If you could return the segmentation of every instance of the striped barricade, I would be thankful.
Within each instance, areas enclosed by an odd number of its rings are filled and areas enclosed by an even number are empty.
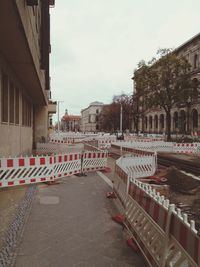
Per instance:
[[[115,167],[115,174],[113,184],[113,189],[115,193],[120,201],[124,209],[125,208],[126,208],[127,193],[129,181],[128,174],[121,168],[116,164]]]
[[[66,144],[48,143],[37,143],[36,146],[36,155],[54,154],[65,153],[71,153],[83,150],[84,146],[83,144]]]
[[[55,179],[57,179],[66,176],[70,176],[74,174],[81,173],[82,169],[81,160],[82,153],[72,153],[68,154],[59,154],[53,157],[54,159],[54,173]]]
[[[143,184],[136,180],[130,183],[129,194],[130,195],[129,199],[130,203],[126,212],[128,224],[132,231],[141,250],[149,262],[150,266],[174,266],[179,267],[186,266],[197,267],[200,263],[200,239],[195,228],[193,220],[189,223],[186,214],[182,214],[179,210],[175,211],[175,205],[169,205],[169,201],[164,199],[164,197],[160,197],[159,194],[152,190],[150,185]],[[142,220],[136,216],[136,220],[141,222],[139,223],[144,225],[138,232],[137,227],[133,227],[133,224],[131,220],[131,215],[134,209],[130,209],[131,206],[137,206],[137,210],[140,209]],[[147,239],[149,233],[153,232],[153,234],[149,241]],[[145,232],[145,228],[149,228],[149,232]]]
[[[150,184],[145,184],[135,179],[136,174],[133,172],[131,175],[130,164],[130,156],[124,156],[117,160],[115,172],[114,187],[115,192],[124,208],[125,219],[124,223],[146,259],[151,267],[186,267],[198,267],[200,263],[200,239],[195,228],[194,221],[188,222],[186,214],[181,214],[180,210],[175,211],[175,205],[169,205],[169,201],[162,196],[152,188]],[[140,158],[132,157],[132,165]],[[127,184],[128,186],[128,193],[127,190]]]
[[[112,136],[104,138],[99,138],[97,139],[98,143],[98,148],[101,149],[110,149],[112,143],[115,142],[116,142],[116,136]]]
[[[66,153],[49,156],[44,156],[12,158],[4,159],[6,158],[0,158],[0,187],[4,187],[36,183],[50,181],[60,178],[83,172],[93,171],[105,169],[107,166],[107,159],[108,155],[107,151],[96,151],[94,152],[86,152]]]
[[[170,254],[166,260],[166,265],[170,263],[174,258],[177,258],[178,266],[184,266],[185,262],[189,265],[186,266],[200,266],[200,238],[197,234],[197,232],[195,229],[194,223],[189,223],[187,218],[187,214],[181,214],[180,210],[178,208],[176,212],[175,209],[172,215],[171,220],[170,235],[169,250]]]
[[[54,164],[54,160],[52,156],[47,156],[43,157],[31,157],[11,158],[7,159],[1,158],[0,161],[0,187],[3,187],[19,185],[35,183],[54,180],[54,170],[53,168]]]
[[[73,144],[74,143],[74,139],[61,140],[57,139],[52,139],[51,138],[50,143],[57,144]]]
[[[135,241],[149,264],[149,266],[156,267],[162,266],[162,256],[164,251],[165,245],[165,236],[164,232],[157,224],[153,222],[152,218],[146,213],[141,206],[128,195],[127,206],[125,214],[126,218],[125,224],[126,226],[133,236]]]
[[[92,151],[90,152],[84,152],[83,154],[82,171],[83,172],[87,172],[91,171],[102,170],[106,168],[107,166],[107,161],[108,153],[104,151]]]
[[[141,183],[141,182],[134,178],[148,176],[148,174],[152,175],[156,167],[156,156],[141,156],[139,157],[127,155],[120,158],[116,162],[114,185],[113,187],[115,192],[123,207],[123,212],[126,216],[125,224],[135,240],[135,241],[147,260],[150,266],[155,267],[166,266],[181,267],[186,266],[195,267],[199,266],[200,258],[200,240],[195,229],[194,222],[188,222],[186,214],[181,215],[180,211],[176,212],[175,209],[175,205],[169,205],[169,201],[165,199],[148,184]],[[154,160],[148,162],[151,157]]]
[[[157,155],[158,154],[150,152],[152,153],[150,155],[149,152],[146,153],[148,153],[147,155],[137,154],[130,155],[126,155],[117,160],[117,164],[127,172],[131,178],[139,178],[146,177],[154,175],[155,172],[157,167]]]
[[[176,153],[180,153],[193,154],[197,154],[199,153],[198,148],[199,146],[200,148],[200,143],[175,143],[173,147],[173,152]]]

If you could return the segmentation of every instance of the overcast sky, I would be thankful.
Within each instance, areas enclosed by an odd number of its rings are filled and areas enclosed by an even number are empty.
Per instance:
[[[158,48],[175,48],[194,36],[199,33],[200,29],[200,0],[56,0],[55,8],[51,9],[51,43],[52,47],[51,60],[51,82],[52,100],[63,101],[60,105],[60,118],[64,113],[64,109],[68,109],[69,114],[79,115],[81,110],[87,107],[92,101],[99,101],[106,104],[111,102],[113,95],[124,93],[131,94],[133,89],[131,77],[139,61],[143,59],[148,61],[155,55]],[[57,115],[54,118],[56,121]]]

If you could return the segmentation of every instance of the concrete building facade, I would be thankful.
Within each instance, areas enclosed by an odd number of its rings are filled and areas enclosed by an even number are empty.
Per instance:
[[[50,50],[50,18],[49,9],[51,5],[54,5],[54,1],[44,0],[2,0],[0,3],[0,34],[1,38],[0,47],[0,101],[1,105],[0,112],[0,156],[14,156],[31,153],[35,143],[41,140],[46,140],[48,136],[49,117],[56,112],[56,103],[50,100],[49,56]]]
[[[83,132],[97,132],[100,130],[99,127],[99,115],[104,105],[103,103],[99,102],[95,101],[97,102],[92,102],[88,107],[82,110],[81,111],[81,125],[80,130]]]
[[[196,92],[196,97],[192,96],[184,103],[175,103],[175,104],[171,112],[171,132],[174,134],[181,134],[200,135],[200,88],[198,88]],[[165,112],[162,108],[158,107],[148,110],[144,108],[143,101],[143,96],[138,94],[138,92],[136,92],[134,87],[135,105],[137,105],[139,116],[138,129],[140,132],[153,133],[166,133],[166,116]],[[194,83],[200,81],[200,34],[198,34],[183,44],[174,51],[178,57],[185,57],[191,65],[190,75]],[[136,129],[136,125],[133,125],[133,129]]]

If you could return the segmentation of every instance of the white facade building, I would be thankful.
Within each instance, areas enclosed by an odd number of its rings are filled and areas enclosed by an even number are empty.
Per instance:
[[[81,111],[81,126],[80,128],[82,132],[94,132],[99,131],[99,115],[104,105],[103,103],[99,102],[95,101],[97,102],[92,102],[88,107],[82,110]]]

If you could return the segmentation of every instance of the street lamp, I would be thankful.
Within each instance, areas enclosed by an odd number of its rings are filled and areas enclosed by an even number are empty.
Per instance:
[[[120,103],[120,130],[122,136],[123,134],[123,130],[122,128],[123,124],[122,126],[123,120],[123,112],[122,103]]]
[[[58,109],[58,114],[57,112],[58,120],[58,134],[60,132],[60,128],[59,115],[59,104],[65,101],[57,101]]]

